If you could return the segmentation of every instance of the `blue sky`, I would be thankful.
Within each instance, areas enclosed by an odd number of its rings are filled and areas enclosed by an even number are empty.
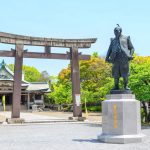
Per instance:
[[[98,38],[97,42],[89,49],[81,49],[80,51],[86,54],[91,54],[96,51],[102,56],[105,56],[110,42],[110,38],[114,36],[113,30],[118,22],[123,29],[123,35],[130,35],[131,39],[136,51],[139,55],[148,56],[150,50],[149,46],[150,38],[150,0],[128,0],[124,1],[118,0],[0,0],[0,31],[5,32],[25,35],[58,38]],[[70,61],[60,60],[32,59],[24,59],[24,64],[27,65],[34,66],[40,71],[46,70],[51,75],[57,75],[61,69],[66,67]],[[14,48],[14,45],[5,45],[0,43],[0,50]],[[29,49],[29,51],[41,51],[44,49],[41,47],[24,47]],[[59,49],[53,48],[51,52],[61,52],[65,53],[69,49]],[[14,58],[5,58],[5,62],[8,64],[10,63],[14,63]],[[1,61],[4,58],[0,58]]]

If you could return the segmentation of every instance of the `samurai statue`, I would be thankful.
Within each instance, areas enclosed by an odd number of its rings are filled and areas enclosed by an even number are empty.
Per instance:
[[[131,36],[126,36],[122,35],[122,29],[117,23],[117,27],[114,30],[115,38],[111,38],[111,42],[106,56],[106,62],[112,63],[112,75],[114,79],[114,88],[111,90],[119,90],[119,78],[121,77],[123,78],[124,86],[124,90],[130,90],[130,88],[128,86],[129,68],[129,63],[133,58],[134,48],[131,42],[130,37]]]

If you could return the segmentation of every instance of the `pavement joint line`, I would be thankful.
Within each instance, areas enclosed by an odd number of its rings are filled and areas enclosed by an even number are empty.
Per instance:
[[[16,124],[0,124],[0,126],[22,126],[35,125],[46,125],[59,124],[90,124],[101,125],[101,122],[49,122],[45,123],[30,123]]]

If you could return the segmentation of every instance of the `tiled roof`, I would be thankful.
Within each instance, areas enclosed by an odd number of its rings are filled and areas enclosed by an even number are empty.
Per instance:
[[[43,91],[50,92],[49,86],[47,82],[34,82],[36,83],[32,82],[34,83],[29,83],[29,85],[26,90],[29,91]]]

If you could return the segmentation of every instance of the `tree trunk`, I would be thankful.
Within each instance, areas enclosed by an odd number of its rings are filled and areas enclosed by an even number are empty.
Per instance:
[[[148,123],[150,123],[150,113],[149,111],[148,118]]]
[[[149,105],[150,107],[150,102],[148,102],[148,107],[149,111],[148,116],[148,123],[150,123],[150,109]]]
[[[150,113],[148,105],[148,102],[146,102],[142,101],[142,103],[144,111],[144,121],[145,123],[149,123],[150,121]]]

